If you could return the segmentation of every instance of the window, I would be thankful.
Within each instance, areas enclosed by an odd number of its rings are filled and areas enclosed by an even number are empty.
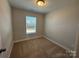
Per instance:
[[[36,33],[36,17],[30,16],[26,16],[26,34],[29,34]]]

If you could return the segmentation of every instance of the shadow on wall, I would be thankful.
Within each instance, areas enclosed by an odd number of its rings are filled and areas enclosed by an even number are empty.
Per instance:
[[[50,38],[52,39],[50,40],[53,40],[57,42],[65,47],[71,49],[69,50],[74,50],[75,44],[76,39],[75,41],[76,37],[76,33],[78,22],[78,20],[76,16],[77,16],[77,7],[76,6],[72,6],[70,7],[65,7],[51,12],[47,14],[45,20],[46,18],[45,25],[45,35],[46,35]]]

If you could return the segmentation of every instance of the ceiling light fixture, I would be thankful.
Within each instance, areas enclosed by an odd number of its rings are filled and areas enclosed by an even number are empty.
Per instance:
[[[42,7],[46,5],[46,3],[47,5],[46,0],[37,0],[36,3],[38,6]]]

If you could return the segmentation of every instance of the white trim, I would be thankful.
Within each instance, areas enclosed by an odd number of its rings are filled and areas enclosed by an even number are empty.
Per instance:
[[[34,39],[42,37],[43,36],[37,36],[35,37],[27,38],[19,40],[14,41],[14,43],[17,43],[22,41]]]
[[[74,59],[76,56],[76,51],[71,51],[71,53]]]
[[[22,40],[13,41],[11,44],[9,50],[8,48],[7,57],[9,58],[11,54],[11,53],[14,43],[21,42],[22,41],[34,39],[42,37],[43,36],[35,36],[37,37],[27,38],[26,38]]]
[[[78,56],[77,55],[77,51],[78,45],[79,33],[79,23],[78,26],[76,33],[76,37],[75,44],[75,50],[74,48],[75,52],[74,57]]]
[[[56,44],[61,47],[65,49],[67,53],[69,53],[74,56],[73,57],[77,56],[76,55],[76,51],[73,51],[66,47],[62,45],[57,42],[50,39],[46,36],[35,36],[37,37],[27,38],[23,39],[14,41],[13,42],[11,46],[10,52],[9,55],[10,58],[11,51],[14,43],[17,43],[22,41],[34,39],[38,38],[43,37],[47,39],[53,43]]]
[[[69,52],[71,56],[72,55],[74,58],[76,55],[76,51],[73,51],[63,45],[62,45],[57,42],[52,40],[46,36],[42,36],[47,39],[53,43],[56,44],[61,47],[65,49],[68,54]]]
[[[54,43],[63,48],[67,50],[68,51],[70,51],[70,49],[62,45],[57,42],[52,40],[46,36],[42,36],[47,39],[53,43]]]
[[[8,57],[9,58],[11,54],[11,53],[14,43],[12,42],[9,48],[7,53]]]

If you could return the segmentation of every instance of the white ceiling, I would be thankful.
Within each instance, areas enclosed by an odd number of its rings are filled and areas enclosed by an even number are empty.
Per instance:
[[[75,0],[45,0],[48,2],[47,7],[38,7],[35,3],[34,4],[35,0],[9,0],[10,4],[14,7],[23,9],[35,12],[43,13],[47,13],[53,10],[63,7],[68,6],[74,4]]]

